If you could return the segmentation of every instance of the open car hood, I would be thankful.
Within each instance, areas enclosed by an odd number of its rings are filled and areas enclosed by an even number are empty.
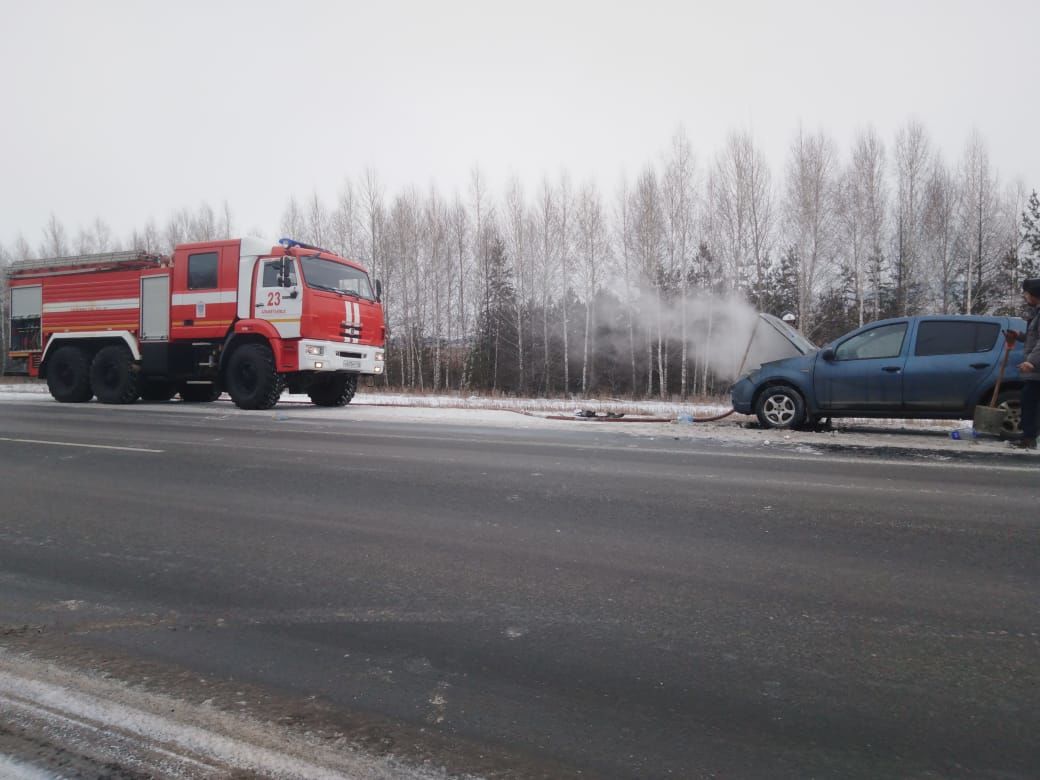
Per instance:
[[[749,341],[741,374],[757,368],[765,363],[813,353],[819,348],[799,332],[773,315],[760,313]]]

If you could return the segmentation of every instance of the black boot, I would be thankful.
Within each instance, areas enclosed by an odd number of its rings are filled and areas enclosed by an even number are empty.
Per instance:
[[[1021,439],[1011,442],[1010,447],[1018,449],[1036,449],[1037,445],[1037,438],[1021,438]]]

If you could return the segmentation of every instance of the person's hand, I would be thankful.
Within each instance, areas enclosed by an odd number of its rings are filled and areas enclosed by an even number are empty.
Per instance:
[[[1028,361],[1024,361],[1017,366],[1019,370],[1024,373],[1030,373],[1034,371],[1036,367],[1032,363]]]
[[[1010,330],[1005,330],[1005,339],[1007,346],[1013,346],[1019,339],[1019,335],[1016,331]]]

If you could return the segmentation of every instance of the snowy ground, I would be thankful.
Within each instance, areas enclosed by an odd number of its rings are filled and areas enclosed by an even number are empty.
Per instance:
[[[433,423],[521,428],[606,429],[635,436],[697,439],[821,454],[839,447],[875,449],[881,451],[914,450],[953,457],[985,453],[1040,457],[1040,452],[1009,451],[1007,443],[990,436],[972,437],[970,421],[837,419],[833,432],[759,430],[754,419],[737,414],[714,422],[685,422],[689,417],[696,419],[718,415],[729,410],[722,402],[685,404],[650,401],[493,398],[468,396],[393,394],[361,391],[350,406],[340,409],[315,408],[305,395],[285,395],[275,409],[263,412],[248,412],[237,409],[224,395],[214,406],[173,402],[162,405],[164,409],[190,414],[213,414],[218,408],[221,415],[267,415],[276,421],[291,419],[346,419],[362,421]],[[0,401],[13,400],[53,403],[43,383],[0,384]],[[577,418],[578,410],[625,414],[623,423]],[[645,418],[655,421],[635,422],[632,418]],[[957,430],[960,440],[950,437]]]
[[[261,721],[210,700],[198,703],[129,686],[100,673],[76,671],[0,648],[0,709],[5,724],[0,736],[0,751],[15,752],[39,767],[0,754],[0,777],[18,780],[40,780],[53,777],[152,777],[196,779],[260,777],[308,780],[397,780],[445,780],[447,773],[433,767],[412,767],[390,756],[372,756],[340,739],[332,743],[309,731],[302,732],[266,718]]]

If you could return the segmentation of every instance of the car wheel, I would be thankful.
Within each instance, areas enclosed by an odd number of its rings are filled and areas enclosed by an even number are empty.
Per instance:
[[[767,387],[759,397],[756,406],[756,414],[760,423],[764,428],[779,429],[790,429],[799,427],[805,420],[805,404],[801,395],[792,388],[784,386]]]
[[[1021,437],[1021,390],[1007,390],[998,395],[996,406],[1006,412],[1000,436],[1007,439]]]

